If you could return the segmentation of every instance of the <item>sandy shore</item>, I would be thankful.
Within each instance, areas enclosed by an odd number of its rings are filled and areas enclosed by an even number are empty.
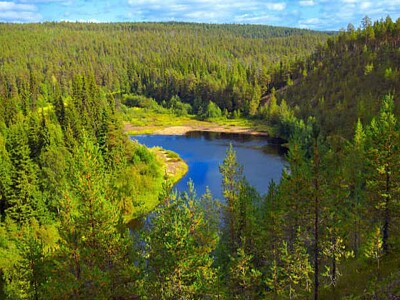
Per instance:
[[[126,132],[133,131],[139,134],[142,132],[147,134],[150,130],[152,134],[167,135],[184,135],[189,132],[194,131],[215,132],[230,133],[247,134],[252,135],[267,136],[269,135],[265,132],[256,131],[250,128],[234,126],[222,126],[213,124],[205,125],[198,125],[172,126],[168,127],[142,126],[144,127],[133,126],[127,123],[124,128]]]

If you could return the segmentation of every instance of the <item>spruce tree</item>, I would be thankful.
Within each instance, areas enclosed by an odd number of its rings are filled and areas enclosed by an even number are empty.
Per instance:
[[[44,216],[46,209],[38,193],[37,170],[37,166],[32,160],[30,156],[31,152],[28,142],[27,134],[22,122],[16,124],[11,126],[7,132],[6,149],[9,154],[9,158],[11,163],[11,170],[10,175],[11,179],[10,194],[7,200],[6,207],[6,212],[8,216],[18,221],[26,221],[35,216]]]

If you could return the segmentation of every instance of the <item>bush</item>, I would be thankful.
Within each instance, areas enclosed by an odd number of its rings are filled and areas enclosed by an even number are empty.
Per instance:
[[[151,109],[157,109],[159,105],[158,104],[153,98],[149,98],[141,95],[125,95],[124,94],[122,103],[127,106],[130,107],[135,107]]]
[[[210,118],[218,118],[222,116],[222,112],[221,110],[214,102],[210,101],[209,100],[205,114],[204,113],[203,118],[207,119]]]

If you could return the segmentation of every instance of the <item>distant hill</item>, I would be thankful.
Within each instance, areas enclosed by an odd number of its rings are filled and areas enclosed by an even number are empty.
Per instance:
[[[46,101],[52,101],[55,84],[59,86],[64,96],[70,94],[72,87],[71,82],[76,75],[86,75],[93,76],[97,84],[107,91],[136,94],[154,98],[159,102],[168,101],[174,96],[179,96],[182,101],[188,103],[213,101],[227,111],[240,110],[246,114],[250,112],[250,102],[254,106],[258,105],[259,100],[279,62],[289,62],[310,55],[318,45],[325,42],[329,36],[327,33],[298,29],[257,25],[223,25],[184,23],[111,23],[101,24],[87,23],[52,22],[40,24],[0,24],[0,98],[25,98],[30,95],[25,101],[32,108],[36,107],[39,98]]]
[[[390,93],[394,96],[397,113],[400,108],[400,18],[394,23],[389,17],[373,24],[367,22],[365,28],[356,30],[351,28],[346,32],[342,32],[336,36],[331,38],[312,55],[306,60],[290,66],[285,72],[284,78],[290,78],[291,85],[282,85],[282,74],[275,73],[273,80],[278,87],[277,98],[284,98],[292,107],[299,106],[299,116],[306,118],[310,116],[316,116],[324,130],[329,134],[333,133],[348,136],[352,135],[356,121],[359,117],[364,123],[368,123],[378,110],[383,96]]]

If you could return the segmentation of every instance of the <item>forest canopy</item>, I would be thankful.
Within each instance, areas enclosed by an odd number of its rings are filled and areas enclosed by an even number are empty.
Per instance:
[[[400,19],[395,22],[388,18],[374,24],[365,19],[363,29],[350,28],[330,38],[328,33],[265,26],[170,23],[122,23],[98,24],[76,23],[0,24],[0,298],[13,299],[302,299],[356,299],[360,298],[391,299],[399,297],[400,202],[399,197],[400,132],[398,94],[400,59]],[[247,182],[232,146],[228,148],[220,169],[224,201],[217,202],[209,191],[198,197],[193,182],[189,183],[187,192],[176,192],[153,152],[128,138],[122,129],[122,120],[128,106],[179,116],[193,112],[201,118],[246,117],[257,118],[270,125],[276,135],[287,139],[287,167],[280,182],[272,182],[262,196]]]

